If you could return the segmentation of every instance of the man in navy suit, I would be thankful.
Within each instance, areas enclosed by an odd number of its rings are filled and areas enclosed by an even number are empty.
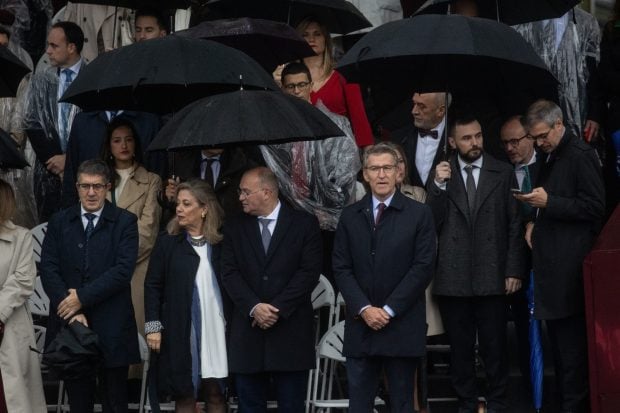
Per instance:
[[[369,184],[371,192],[360,201],[344,209],[336,232],[333,255],[334,275],[346,303],[347,312],[343,353],[347,358],[346,365],[350,399],[349,409],[351,413],[371,413],[382,371],[385,370],[388,381],[391,412],[413,412],[414,375],[419,357],[425,354],[426,334],[425,291],[433,275],[436,241],[433,217],[430,208],[403,195],[396,187],[398,153],[383,143],[366,150],[364,157],[364,178]]]
[[[229,372],[234,373],[240,411],[256,413],[266,412],[267,390],[271,379],[275,385],[278,411],[284,413],[303,412],[308,370],[314,367],[315,358],[311,294],[318,281],[322,265],[322,249],[319,225],[316,217],[305,212],[294,210],[278,200],[278,181],[272,171],[262,166],[246,171],[239,184],[239,197],[245,214],[233,217],[225,223],[221,262],[222,281],[233,303],[232,315],[228,321],[229,335]]]
[[[137,216],[106,202],[106,194],[110,187],[110,172],[104,161],[90,160],[81,164],[77,172],[77,181],[80,203],[58,213],[51,218],[43,245],[41,257],[41,277],[44,288],[50,299],[50,316],[46,338],[49,343],[64,323],[80,322],[97,333],[103,356],[102,368],[97,372],[93,371],[92,377],[79,380],[67,380],[66,384],[71,412],[92,412],[97,378],[101,387],[103,412],[127,412],[127,389],[126,382],[129,365],[140,362],[136,327],[131,298],[130,284],[137,256],[138,245]]]

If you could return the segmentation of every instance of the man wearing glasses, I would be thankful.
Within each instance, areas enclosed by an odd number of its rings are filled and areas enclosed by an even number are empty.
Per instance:
[[[387,376],[391,412],[413,412],[414,377],[419,357],[425,354],[426,335],[425,290],[431,280],[434,268],[436,240],[432,214],[428,207],[405,196],[396,188],[398,154],[388,145],[381,143],[365,149],[363,174],[370,187],[370,192],[360,201],[345,208],[340,218],[334,244],[333,259],[334,275],[346,303],[346,318],[343,354],[346,358],[347,380],[350,400],[349,411],[353,413],[372,412],[375,398],[383,370]]]
[[[534,188],[530,194],[514,195],[520,200],[534,208],[533,220],[527,224],[526,239],[531,249],[534,274],[534,317],[545,321],[552,348],[561,397],[560,412],[582,412],[588,409],[587,350],[582,265],[586,255],[590,250],[601,227],[604,214],[604,188],[599,162],[594,149],[567,131],[564,125],[562,111],[554,102],[539,100],[530,106],[525,117],[526,129],[543,153],[544,162]]]
[[[437,295],[441,314],[451,347],[451,368],[452,384],[459,399],[459,413],[473,413],[478,411],[478,394],[475,366],[475,346],[478,337],[480,355],[484,363],[488,383],[486,395],[488,413],[506,412],[507,408],[507,393],[508,373],[506,331],[506,295],[519,291],[525,271],[523,227],[518,210],[518,204],[510,192],[516,185],[512,168],[483,151],[483,136],[480,124],[476,118],[467,113],[454,115],[449,131],[449,143],[457,154],[449,161],[437,164],[432,184],[428,186],[427,202],[433,210],[438,232],[438,263],[434,281],[433,293]]]
[[[137,216],[106,201],[106,194],[110,187],[110,172],[105,162],[97,159],[83,162],[78,169],[76,185],[81,203],[56,213],[49,222],[42,249],[40,270],[43,286],[50,299],[50,312],[46,340],[48,344],[65,323],[81,323],[97,333],[103,356],[101,368],[88,378],[65,380],[71,411],[93,412],[96,382],[100,382],[100,393],[102,397],[103,412],[127,412],[127,383],[128,365],[140,362],[136,327],[131,297],[131,280],[136,262],[138,246]]]

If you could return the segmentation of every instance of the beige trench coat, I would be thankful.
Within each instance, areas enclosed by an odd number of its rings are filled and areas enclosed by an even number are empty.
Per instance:
[[[36,275],[36,269],[33,255],[32,236],[28,230],[14,225],[11,221],[6,221],[0,228],[0,319],[5,325],[4,337],[0,346],[0,365],[8,412],[15,413],[33,413],[46,412],[45,402],[38,354],[30,350],[30,347],[36,348],[32,319],[26,300],[33,292]]]
[[[120,196],[116,201],[117,206],[135,214],[138,219],[139,245],[137,261],[131,284],[132,299],[138,330],[144,336],[144,282],[150,255],[159,231],[159,223],[161,215],[161,208],[157,200],[158,192],[161,188],[161,180],[159,176],[147,171],[144,167],[138,166],[130,176]],[[109,191],[106,198],[111,201],[111,195]]]

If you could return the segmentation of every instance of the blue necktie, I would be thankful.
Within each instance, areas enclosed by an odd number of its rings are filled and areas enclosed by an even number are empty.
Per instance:
[[[69,117],[71,108],[71,104],[67,103],[60,103],[61,106],[59,130],[60,142],[62,151],[65,152],[69,135]],[[64,84],[62,90],[61,97],[71,84],[73,79],[74,72],[70,69],[63,69],[61,73],[64,75]]]
[[[88,256],[89,240],[94,230],[94,220],[96,217],[96,215],[91,213],[85,213],[84,216],[88,221],[88,223],[85,229],[85,234],[84,257],[84,269],[87,270],[88,268]]]

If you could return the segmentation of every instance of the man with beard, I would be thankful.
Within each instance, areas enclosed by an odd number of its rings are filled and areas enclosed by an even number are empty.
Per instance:
[[[472,413],[477,411],[478,397],[476,386],[475,355],[476,336],[478,337],[479,349],[486,371],[488,384],[486,397],[488,413],[506,411],[506,391],[508,375],[506,340],[506,295],[519,290],[524,272],[524,251],[523,232],[518,206],[511,192],[517,185],[512,168],[507,164],[502,163],[483,151],[483,138],[480,123],[473,116],[456,116],[449,130],[449,143],[458,154],[448,162],[440,162],[435,169],[434,183],[429,185],[427,202],[433,210],[439,239],[438,262],[433,291],[438,297],[441,314],[451,347],[451,369],[452,383],[459,399],[459,413]]]

